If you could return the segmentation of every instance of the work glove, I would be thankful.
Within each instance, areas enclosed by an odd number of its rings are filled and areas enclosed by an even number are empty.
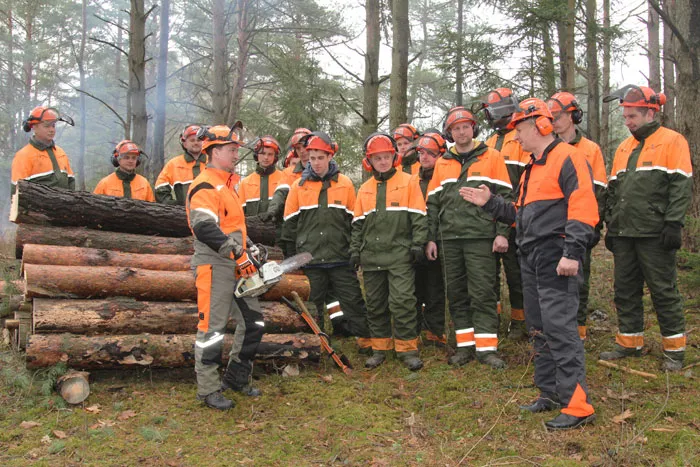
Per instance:
[[[273,222],[275,221],[275,217],[274,213],[267,211],[264,212],[260,213],[259,212],[258,217],[261,221],[265,223],[269,222]]]
[[[681,230],[681,224],[676,222],[666,222],[660,236],[661,241],[665,249],[670,250],[676,250],[680,248],[682,243]]]
[[[604,242],[606,249],[607,249],[611,252],[615,252],[613,250],[613,245],[614,239],[607,231],[604,238]]]
[[[414,264],[418,264],[423,263],[426,259],[425,253],[423,248],[421,247],[412,247],[410,251],[411,261]]]
[[[240,256],[236,258],[237,269],[239,276],[246,278],[252,277],[253,275],[257,273],[257,269],[251,260],[246,251],[244,251]]]
[[[358,269],[360,265],[360,258],[359,254],[352,254],[349,260],[350,267],[355,270],[359,270]]]

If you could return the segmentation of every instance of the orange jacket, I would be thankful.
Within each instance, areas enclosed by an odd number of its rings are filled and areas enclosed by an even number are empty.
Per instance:
[[[245,219],[241,201],[233,186],[237,181],[234,174],[208,166],[190,185],[186,207],[189,225],[193,233],[195,239],[194,243],[195,251],[192,261],[192,265],[211,264],[222,264],[235,268],[235,257],[240,254],[247,244],[247,235]]]
[[[506,133],[495,132],[485,143],[488,147],[495,149],[500,152],[504,159],[509,174],[510,180],[514,190],[517,189],[521,176],[526,166],[530,160],[530,153],[523,150],[521,144],[514,139],[516,134],[516,130],[511,130]]]
[[[62,149],[55,145],[46,149],[39,149],[40,143],[31,141],[16,153],[12,162],[11,171],[11,193],[14,194],[18,180],[23,179],[50,186],[68,189],[74,189],[75,181],[68,157]]]
[[[577,148],[585,157],[592,170],[595,195],[598,204],[599,220],[598,228],[602,228],[606,201],[607,187],[607,177],[604,159],[600,147],[594,142],[584,137],[579,130],[576,130],[576,135],[570,144]]]
[[[274,191],[273,196],[268,207],[268,211],[272,212],[278,220],[283,217],[285,207],[285,203],[290,189],[294,182],[301,178],[304,168],[300,161],[296,165],[285,168],[282,172],[282,177]]]
[[[239,186],[238,193],[243,205],[246,216],[253,216],[267,211],[270,202],[273,198],[275,190],[285,177],[282,171],[276,170],[269,174],[265,174],[258,165],[255,172],[242,179]],[[261,199],[265,191],[265,199]]]
[[[195,177],[201,173],[206,167],[206,154],[202,152],[196,161],[189,153],[181,154],[168,161],[163,168],[156,181],[155,186],[155,194],[158,202],[168,204],[185,205],[186,201],[186,195],[190,185]],[[176,197],[173,199],[173,192]]]
[[[154,194],[148,180],[144,177],[138,174],[132,174],[135,176],[129,181],[120,179],[116,171],[105,177],[99,181],[94,191],[95,194],[117,197],[124,197],[132,199],[155,202]],[[129,192],[125,194],[125,183],[128,184],[128,188]]]

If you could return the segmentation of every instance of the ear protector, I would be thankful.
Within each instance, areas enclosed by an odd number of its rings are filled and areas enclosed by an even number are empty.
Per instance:
[[[367,153],[371,141],[374,137],[381,136],[388,138],[394,151],[394,155],[393,166],[396,167],[400,165],[402,158],[399,154],[398,147],[396,142],[393,137],[386,133],[380,132],[376,132],[369,135],[365,140],[363,144],[363,152],[365,156],[362,161],[362,165],[364,170],[370,172],[373,170],[373,166],[372,166]]]
[[[29,115],[22,123],[22,129],[26,132],[30,132],[34,124],[42,121],[44,114],[48,111],[53,111],[56,115],[56,121],[61,121],[66,123],[71,126],[74,126],[74,122],[72,118],[67,116],[61,116],[59,112],[56,108],[50,107],[42,107],[40,106],[35,108],[31,111]]]
[[[539,115],[541,116],[535,116],[535,125],[541,135],[545,136],[551,134],[554,130],[552,122],[549,118]],[[534,105],[530,105],[527,109],[524,110],[524,114],[527,115],[535,112],[539,109]]]
[[[576,100],[572,100],[569,104],[565,105],[558,99],[553,97],[549,99],[555,101],[562,108],[561,112],[565,112],[570,108],[575,109],[571,111],[572,122],[576,125],[582,123],[583,119],[583,111],[580,106]]]
[[[472,123],[473,133],[473,138],[477,138],[480,133],[480,126],[478,121],[476,117],[468,111],[462,106],[457,106],[449,110],[443,121],[442,130],[443,135],[446,140],[451,143],[455,143],[454,142],[450,128],[455,121],[451,121],[451,117],[455,115],[458,112],[466,112],[470,115]],[[452,120],[457,120],[457,118],[453,118]]]
[[[146,155],[136,144],[129,140],[124,140],[117,144],[110,158],[111,163],[115,167],[119,167],[119,161],[120,151],[123,147],[127,145],[131,145],[138,150],[137,167],[141,164],[141,155]],[[133,152],[132,150],[128,152]]]

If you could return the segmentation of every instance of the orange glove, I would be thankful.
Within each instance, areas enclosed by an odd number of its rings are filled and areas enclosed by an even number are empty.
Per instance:
[[[239,276],[246,278],[250,277],[257,273],[257,269],[248,256],[247,250],[246,252],[245,249],[240,257],[236,258],[237,269]]]

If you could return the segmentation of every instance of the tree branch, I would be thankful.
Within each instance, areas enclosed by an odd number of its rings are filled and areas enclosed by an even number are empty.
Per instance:
[[[128,28],[125,27],[121,25],[120,24],[106,18],[104,18],[96,14],[93,14],[93,16],[102,21],[106,23],[114,26],[123,31],[128,32]]]
[[[368,121],[366,117],[359,111],[344,97],[342,93],[338,93],[342,101],[356,114],[362,119],[365,124],[369,122]]]
[[[70,87],[76,91],[94,99],[102,104],[109,110],[118,118],[122,125],[126,129],[127,127],[126,122],[113,107],[100,98],[88,92],[69,84]]]
[[[345,72],[351,76],[360,84],[364,86],[364,80],[359,77],[359,76],[348,69],[338,60],[335,57],[332,53],[328,51],[327,47],[319,40],[318,42],[320,46],[324,49],[335,63],[342,68]]]
[[[125,56],[127,57],[129,56],[127,52],[121,48],[116,45],[104,40],[98,39],[94,37],[90,37],[90,40],[112,47],[120,52]]]
[[[688,54],[691,62],[692,74],[694,80],[700,80],[700,67],[698,55],[691,47],[687,39],[682,34],[678,28],[673,22],[667,12],[662,9],[657,0],[648,0],[649,5],[657,12],[664,22],[671,30],[674,36],[678,39],[682,51]]]

